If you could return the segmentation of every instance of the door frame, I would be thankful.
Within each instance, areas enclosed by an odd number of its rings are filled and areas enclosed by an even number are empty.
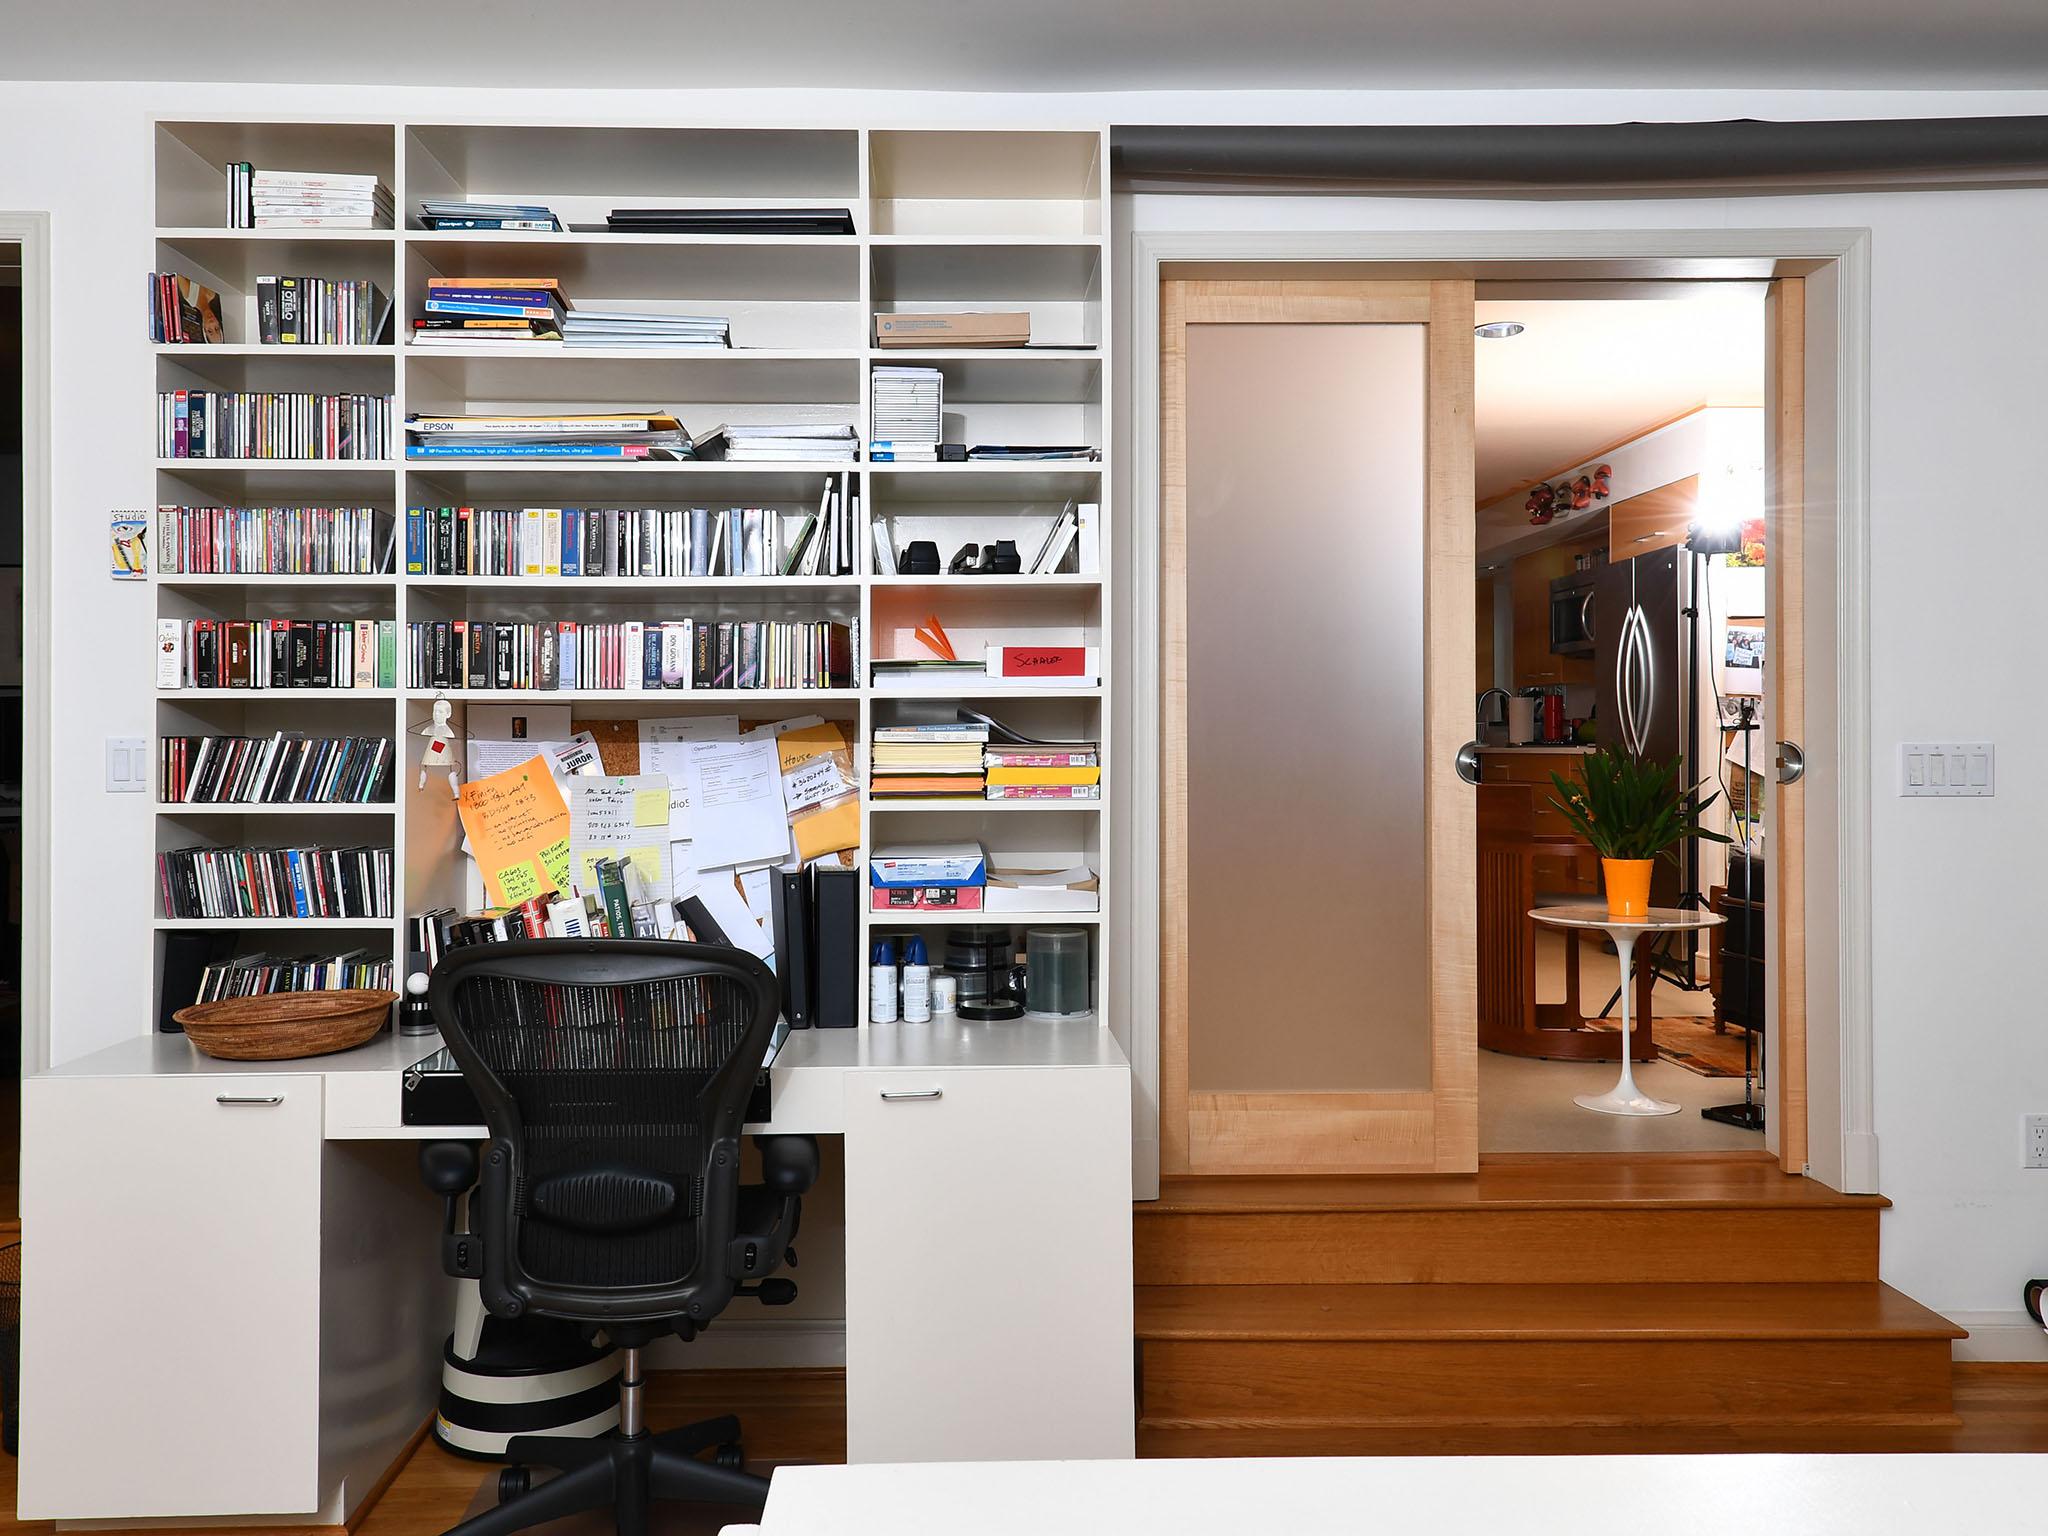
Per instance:
[[[22,764],[22,860],[25,873],[47,869],[51,859],[50,797],[53,735],[51,720],[53,542],[51,424],[53,402],[50,335],[51,260],[50,215],[46,212],[0,210],[0,244],[19,245],[21,262],[23,551]],[[25,897],[22,914],[21,1080],[50,1066],[50,903]]]
[[[1809,931],[1806,1073],[1809,1131],[1804,1160],[1786,1166],[1844,1192],[1876,1193],[1870,946],[1869,405],[1870,231],[1860,227],[1430,231],[1208,230],[1136,232],[1123,243],[1128,346],[1118,348],[1128,381],[1121,431],[1128,559],[1119,559],[1129,685],[1118,689],[1117,724],[1129,746],[1120,795],[1134,814],[1117,816],[1121,893],[1114,931],[1134,955],[1160,954],[1160,825],[1145,803],[1160,781],[1161,279],[1170,276],[1329,276],[1339,262],[1357,276],[1682,278],[1710,275],[1805,276],[1806,489],[1810,498],[1829,501],[1833,615],[1806,612],[1809,657],[1833,647],[1829,696],[1824,702],[1834,738],[1825,765],[1810,751],[1807,770],[1830,769],[1836,905],[1831,954],[1815,951],[1827,936]],[[1155,963],[1120,967],[1119,990],[1135,1084],[1134,1184],[1140,1199],[1157,1196],[1161,1128],[1160,973]],[[1777,1153],[1779,1114],[1773,1112],[1765,1144]],[[1770,1075],[1772,1108],[1787,1074]],[[1811,1006],[1816,994],[1831,998],[1826,1018]],[[1809,565],[1823,552],[1808,538]]]
[[[1476,1011],[1475,917],[1468,877],[1476,856],[1475,806],[1453,763],[1470,730],[1465,708],[1446,701],[1447,683],[1471,676],[1472,459],[1473,284],[1469,278],[1389,279],[1360,274],[1336,280],[1252,281],[1178,280],[1162,301],[1160,561],[1156,569],[1164,623],[1176,642],[1163,645],[1157,730],[1162,768],[1160,815],[1176,832],[1162,852],[1160,891],[1179,893],[1171,917],[1162,919],[1159,979],[1160,1154],[1177,1172],[1470,1172],[1477,1169],[1477,1040],[1459,1021]],[[1426,963],[1430,972],[1428,1087],[1419,1091],[1202,1092],[1187,1082],[1191,1017],[1187,926],[1186,575],[1188,564],[1186,328],[1192,325],[1419,325],[1424,329],[1423,696]],[[1197,1122],[1206,1125],[1209,1145],[1241,1149],[1193,1171]],[[1319,1152],[1372,1147],[1376,1167],[1323,1162]],[[1446,457],[1446,442],[1465,449]]]

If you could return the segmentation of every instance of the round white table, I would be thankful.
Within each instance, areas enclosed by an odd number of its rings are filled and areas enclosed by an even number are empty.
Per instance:
[[[1702,930],[1725,922],[1722,915],[1708,911],[1652,908],[1639,917],[1619,918],[1610,915],[1604,903],[1580,903],[1534,909],[1528,914],[1533,921],[1564,929],[1602,928],[1613,939],[1619,956],[1621,975],[1621,1033],[1620,1074],[1616,1085],[1605,1093],[1574,1096],[1576,1105],[1601,1113],[1628,1116],[1659,1116],[1677,1113],[1682,1106],[1653,1098],[1640,1090],[1634,1080],[1629,1046],[1632,1029],[1630,1012],[1633,948],[1639,935]]]

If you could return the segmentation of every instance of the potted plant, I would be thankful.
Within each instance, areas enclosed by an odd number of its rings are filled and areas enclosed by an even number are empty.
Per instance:
[[[1692,836],[1726,844],[1732,839],[1699,826],[1699,817],[1719,796],[1713,793],[1701,799],[1699,786],[1684,789],[1678,782],[1679,761],[1660,762],[1603,750],[1585,756],[1578,781],[1553,772],[1557,795],[1552,801],[1600,857],[1609,915],[1618,918],[1638,918],[1648,913],[1651,870],[1659,855],[1676,862],[1675,847]]]

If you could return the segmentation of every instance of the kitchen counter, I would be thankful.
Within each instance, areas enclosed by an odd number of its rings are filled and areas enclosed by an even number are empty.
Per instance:
[[[1520,755],[1544,753],[1578,755],[1585,755],[1596,751],[1597,747],[1592,744],[1564,743],[1554,744],[1530,743],[1518,745],[1482,745],[1477,750],[1482,754]]]

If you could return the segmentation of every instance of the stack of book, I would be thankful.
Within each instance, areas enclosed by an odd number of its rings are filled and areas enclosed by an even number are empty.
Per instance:
[[[191,278],[172,273],[153,273],[149,274],[148,336],[152,342],[178,344],[223,344],[226,339],[220,294]]]
[[[256,169],[246,161],[227,164],[228,228],[284,227],[386,229],[393,227],[394,206],[391,192],[374,173],[311,172]]]
[[[804,621],[655,619],[651,620],[504,622],[477,620],[432,620],[411,622],[405,672],[407,688],[584,691],[772,689],[808,690],[848,688],[852,683],[853,626],[836,620]]]
[[[413,320],[414,345],[524,344],[562,344],[564,318],[570,304],[557,277],[507,278],[430,278],[422,314]]]
[[[392,619],[300,619],[224,620],[220,619],[159,619],[157,686],[163,690],[200,689],[365,689],[394,687],[396,680],[396,621]]]
[[[681,315],[658,311],[602,310],[574,310],[563,317],[562,338],[568,346],[708,350],[723,350],[730,347],[730,323],[725,317]]]
[[[988,724],[976,722],[881,726],[874,728],[871,745],[870,793],[873,799],[953,798],[972,799],[984,792],[983,758],[991,734]]]
[[[820,422],[731,425],[724,424],[696,439],[697,457],[735,462],[771,462],[804,461],[853,462],[858,456],[858,439],[852,426]]]
[[[232,458],[381,460],[387,456],[392,396],[314,394],[303,392],[179,390],[158,392],[158,454],[159,458],[222,459]]]
[[[850,210],[844,207],[794,208],[674,207],[670,208],[620,208],[609,211],[605,224],[610,231],[625,233],[663,233],[709,235],[853,235],[854,225]]]
[[[420,203],[420,222],[425,229],[438,231],[501,230],[544,232],[561,231],[561,223],[551,209],[543,205],[434,199],[422,199]]]
[[[390,299],[370,279],[330,279],[313,276],[261,275],[257,277],[258,343],[273,345],[373,345],[383,340],[393,307]]]
[[[1099,800],[1101,791],[1099,749],[1095,742],[1065,743],[989,743],[982,755],[986,784],[986,797],[990,800]]]
[[[932,462],[938,459],[938,446],[943,436],[943,375],[939,369],[926,367],[876,366],[872,371],[872,411],[870,457],[875,462]]]
[[[545,459],[686,460],[694,456],[691,438],[673,413],[659,407],[627,407],[612,411],[581,413],[408,415],[406,457],[410,458]]]

